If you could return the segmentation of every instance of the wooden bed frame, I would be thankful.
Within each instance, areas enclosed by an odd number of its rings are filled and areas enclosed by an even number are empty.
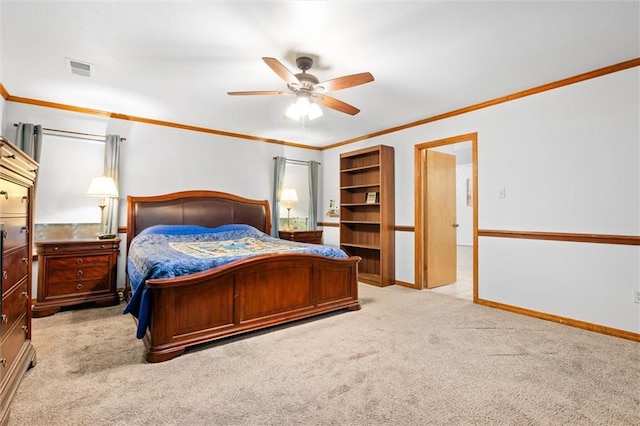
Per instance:
[[[183,354],[187,347],[242,333],[346,308],[350,310],[360,310],[357,289],[357,265],[359,257],[336,259],[310,254],[275,254],[256,256],[206,271],[181,277],[147,280],[146,284],[152,291],[151,319],[144,340],[147,362],[162,362]],[[133,237],[149,226],[160,224],[190,224],[211,227],[234,223],[249,224],[268,234],[270,230],[270,211],[268,201],[248,199],[218,191],[185,191],[155,196],[128,196],[127,249]]]

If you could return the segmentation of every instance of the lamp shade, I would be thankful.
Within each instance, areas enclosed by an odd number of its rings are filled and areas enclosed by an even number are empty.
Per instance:
[[[297,202],[298,200],[297,194],[295,189],[291,188],[284,188],[280,200],[280,201],[289,202]]]
[[[99,176],[93,178],[87,191],[86,195],[90,196],[115,198],[119,196],[118,190],[112,177],[103,176]]]
[[[297,202],[298,200],[297,194],[295,189],[291,188],[284,188],[280,200],[280,201],[285,203],[286,208],[290,209],[293,203]]]

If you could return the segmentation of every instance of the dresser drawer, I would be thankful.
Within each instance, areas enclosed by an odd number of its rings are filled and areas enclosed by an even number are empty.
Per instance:
[[[2,288],[3,294],[9,290],[14,285],[28,274],[29,261],[27,253],[27,246],[25,246],[16,250],[13,250],[4,257],[3,256],[2,270]]]
[[[5,295],[2,300],[2,316],[0,322],[0,335],[3,336],[7,333],[19,318],[26,313],[28,306],[28,299],[27,286],[28,280],[25,279],[21,284],[15,287],[13,291]]]
[[[75,296],[89,293],[106,292],[110,291],[110,286],[107,277],[99,279],[70,281],[64,282],[54,282],[50,281],[47,290],[47,298]]]
[[[2,139],[0,142],[0,165],[20,175],[21,179],[25,179],[32,186],[36,176],[36,170],[38,166],[34,161],[21,151],[16,150],[15,146],[13,146],[5,139],[0,136]]]
[[[3,217],[12,215],[27,216],[29,209],[29,190],[27,187],[11,182],[4,180],[0,180],[0,211]]]
[[[26,216],[25,217],[5,218],[0,219],[0,221],[3,225],[2,238],[4,238],[3,243],[3,250],[7,250],[28,243],[29,239],[28,220]]]
[[[9,328],[6,335],[3,330],[1,347],[0,362],[0,375],[4,378],[12,368],[13,364],[16,360],[19,353],[27,339],[27,315],[23,315],[16,321],[13,328]]]

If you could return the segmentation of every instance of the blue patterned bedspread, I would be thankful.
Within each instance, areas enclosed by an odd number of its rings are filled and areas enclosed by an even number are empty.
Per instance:
[[[132,289],[132,297],[124,311],[125,314],[130,313],[138,319],[137,339],[144,337],[150,318],[151,293],[145,283],[146,279],[168,278],[186,275],[210,269],[252,256],[279,253],[301,253],[316,254],[334,258],[347,258],[346,253],[336,247],[293,242],[274,238],[248,225],[236,224],[212,228],[190,225],[158,225],[147,228],[133,238],[128,250],[127,265],[127,273]]]

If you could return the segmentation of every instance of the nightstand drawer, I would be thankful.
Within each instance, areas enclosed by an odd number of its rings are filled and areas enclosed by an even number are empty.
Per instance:
[[[62,255],[72,255],[75,253],[81,253],[80,256],[89,253],[101,252],[102,253],[106,252],[118,251],[120,239],[114,240],[90,240],[68,241],[64,240],[52,242],[47,242],[43,241],[37,242],[36,246],[38,253],[47,256]]]
[[[108,269],[104,266],[89,266],[87,267],[60,269],[54,269],[49,271],[47,279],[50,284],[77,280],[92,279],[100,279],[105,278],[108,274]]]
[[[82,280],[63,282],[49,282],[47,297],[53,297],[77,295],[99,292],[108,291],[111,289],[108,281],[105,276],[103,279]]]
[[[52,270],[93,266],[108,265],[110,260],[110,255],[104,254],[106,255],[92,256],[77,256],[53,258],[48,259],[48,268]]]
[[[323,230],[296,231],[280,230],[279,233],[279,238],[281,239],[298,242],[316,244],[322,244],[322,236]]]

